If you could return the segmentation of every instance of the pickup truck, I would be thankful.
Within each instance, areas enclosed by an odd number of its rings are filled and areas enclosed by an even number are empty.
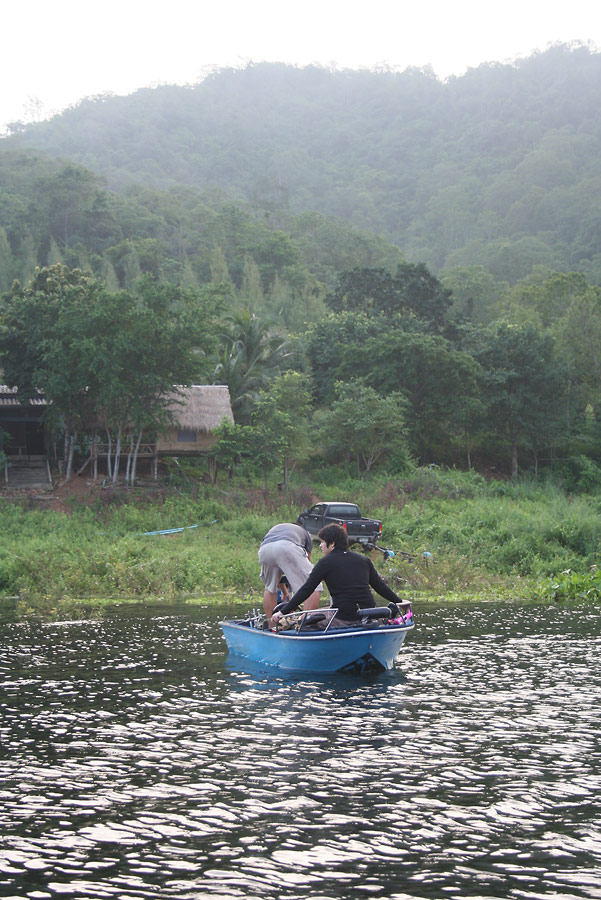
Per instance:
[[[302,525],[314,538],[323,526],[331,523],[342,525],[347,532],[350,545],[358,543],[370,550],[374,548],[382,532],[382,522],[360,516],[361,512],[356,504],[341,502],[321,502],[305,510],[297,517],[297,524]]]

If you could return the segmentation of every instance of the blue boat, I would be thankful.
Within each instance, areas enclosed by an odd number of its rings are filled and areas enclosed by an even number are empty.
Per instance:
[[[318,674],[337,673],[361,674],[383,672],[392,668],[407,634],[414,626],[410,604],[404,604],[402,610],[380,607],[358,611],[361,617],[358,624],[343,628],[331,627],[337,610],[331,608],[294,614],[284,617],[281,621],[283,626],[274,631],[269,629],[264,615],[255,615],[244,620],[220,622],[230,653],[259,663],[277,667],[284,670]]]

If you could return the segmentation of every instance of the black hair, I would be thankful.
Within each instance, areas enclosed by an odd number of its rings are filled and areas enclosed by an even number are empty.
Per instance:
[[[328,524],[321,529],[318,533],[319,538],[329,545],[333,543],[335,548],[335,549],[348,550],[348,539],[346,530],[342,526],[335,524]]]

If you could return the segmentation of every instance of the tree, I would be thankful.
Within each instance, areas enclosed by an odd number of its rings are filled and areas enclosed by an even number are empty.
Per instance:
[[[381,268],[372,268],[362,267],[340,273],[338,277],[338,283],[334,291],[327,295],[325,299],[327,306],[335,312],[340,313],[344,311],[369,315],[385,312],[389,314],[400,311],[405,308],[404,298],[399,295],[392,275],[387,271]]]
[[[191,383],[200,371],[199,349],[210,353],[215,298],[212,292],[185,291],[172,285],[155,285],[149,277],[141,281],[136,292],[111,294],[94,278],[59,264],[40,270],[27,288],[15,287],[3,302],[0,350],[7,380],[18,387],[22,397],[33,398],[39,389],[48,400],[48,424],[63,427],[67,442],[65,477],[70,478],[76,436],[91,422],[102,422],[107,431],[110,447],[115,446],[115,454],[109,458],[112,480],[117,478],[122,441],[129,442],[127,479],[134,482],[137,454],[143,431],[156,431],[172,421],[171,405],[176,388]]]
[[[46,417],[51,427],[64,426],[66,442],[66,478],[70,478],[73,455],[78,432],[91,411],[90,381],[87,358],[74,335],[86,334],[82,322],[82,314],[86,308],[97,304],[102,288],[101,284],[78,270],[71,271],[66,266],[57,265],[40,269],[26,289],[16,284],[3,300],[0,351],[6,382],[18,388],[19,395],[28,400],[33,399],[40,390],[48,402]]]
[[[555,320],[553,328],[557,348],[566,370],[566,430],[571,431],[589,406],[595,418],[601,414],[601,289],[590,286],[586,292],[573,298],[563,315]]]
[[[212,384],[224,384],[228,386],[235,420],[242,424],[249,424],[254,406],[258,401],[261,391],[267,387],[283,365],[288,352],[288,342],[268,323],[245,308],[230,316],[225,317],[219,337],[221,345],[218,362],[213,373]]]
[[[57,173],[39,178],[36,185],[36,204],[42,217],[47,221],[50,236],[56,241],[59,247],[64,248],[76,243],[84,237],[89,213],[96,199],[98,188],[98,178],[84,167],[68,163]]]
[[[231,282],[230,274],[228,269],[226,257],[221,246],[215,245],[212,249],[210,256],[210,277],[212,282],[216,284]]]
[[[280,462],[286,451],[286,442],[285,435],[291,421],[286,412],[278,408],[273,398],[266,397],[257,404],[253,413],[252,426],[250,430],[251,439],[250,450],[250,455],[252,462],[259,466],[263,473],[265,491],[267,491],[267,480],[268,472]]]
[[[33,277],[38,264],[38,259],[37,248],[33,237],[31,233],[26,233],[23,238],[16,255],[18,263],[18,276],[23,284],[28,283]]]
[[[399,391],[406,399],[406,427],[409,446],[422,463],[441,459],[449,450],[449,440],[451,433],[464,427],[464,411],[466,399],[477,394],[476,374],[478,365],[468,353],[457,349],[444,338],[437,335],[391,329],[385,334],[378,334],[365,340],[362,344],[350,344],[341,351],[341,359],[334,376],[349,383],[359,375],[382,397]]]
[[[304,336],[307,358],[311,369],[313,393],[316,403],[321,406],[331,403],[335,397],[334,384],[337,376],[338,368],[348,357],[347,350],[352,347],[362,348],[368,340],[387,331],[389,326],[383,317],[370,317],[366,314],[344,311],[336,314],[330,314],[324,319],[310,327]],[[369,360],[369,371],[376,366],[376,360]],[[349,378],[356,374],[349,365]],[[365,368],[360,368],[362,376],[368,374]]]
[[[226,418],[213,432],[217,441],[210,454],[215,463],[209,466],[212,471],[212,479],[213,483],[217,482],[219,467],[227,468],[229,478],[240,461],[249,456],[251,443],[251,426],[237,425]]]
[[[157,284],[148,276],[139,283],[136,293],[123,292],[105,297],[105,308],[96,311],[99,318],[92,327],[93,345],[90,349],[90,358],[97,359],[99,372],[96,410],[102,415],[107,433],[116,435],[116,449],[112,477],[116,481],[119,468],[117,451],[126,435],[129,447],[126,481],[135,481],[137,453],[144,433],[155,433],[173,422],[173,395],[198,378],[202,368],[200,353],[209,356],[213,346],[212,325],[219,291],[211,290],[201,292],[168,284]]]
[[[261,308],[264,302],[264,296],[259,269],[253,257],[248,253],[244,260],[244,264],[242,282],[240,290],[240,296],[246,308],[255,312]]]
[[[452,300],[451,291],[445,288],[437,278],[431,274],[426,265],[422,263],[414,264],[403,262],[398,265],[395,280],[396,287],[404,296],[407,309],[426,321],[436,330],[440,331],[444,326]]]
[[[374,389],[354,380],[349,383],[337,382],[335,386],[336,399],[327,413],[321,417],[320,435],[324,445],[332,456],[338,459],[354,458],[358,477],[368,476],[374,465],[388,457],[396,457],[397,464],[400,456],[407,463],[409,458],[405,435],[405,417],[406,401],[402,394],[395,392],[385,397],[380,396]]]
[[[545,270],[544,276],[537,283],[518,283],[512,290],[509,296],[508,307],[510,320],[516,322],[528,320],[545,329],[551,328],[557,320],[564,317],[572,302],[596,291],[601,297],[601,289],[591,287],[582,274],[574,272],[566,273],[554,273],[548,276]]]
[[[509,441],[512,478],[517,478],[520,446],[528,445],[536,457],[540,449],[565,434],[563,397],[566,383],[565,370],[557,357],[552,336],[528,323],[521,325],[498,323],[480,334],[480,342],[475,352],[481,366],[482,399],[486,405],[486,412],[489,428],[500,438]]]
[[[282,465],[284,486],[288,487],[289,471],[305,457],[309,447],[309,415],[311,407],[311,397],[307,381],[304,376],[296,372],[290,372],[276,377],[268,393],[263,394],[257,405],[253,419],[254,429],[259,429],[263,440],[273,447],[278,462]]]
[[[508,283],[496,281],[483,265],[455,266],[440,275],[440,279],[445,288],[451,291],[453,302],[452,313],[477,324],[487,325],[498,317],[499,304],[508,292],[509,288]]]
[[[5,229],[0,227],[0,291],[4,291],[9,288],[13,280],[14,262],[12,251]]]
[[[423,263],[415,264],[400,262],[394,275],[381,268],[358,268],[339,274],[337,288],[326,297],[326,304],[336,312],[348,311],[370,315],[383,315],[387,317],[409,313],[428,323],[431,328],[439,331],[443,327],[451,301],[451,292],[445,288]]]

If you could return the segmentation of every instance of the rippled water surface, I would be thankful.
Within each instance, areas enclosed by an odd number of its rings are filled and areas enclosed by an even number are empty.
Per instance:
[[[228,660],[218,624],[224,610],[184,608],[117,611],[98,621],[45,624],[21,623],[0,625],[0,896],[8,898],[262,898],[392,898],[601,898],[601,671],[601,617],[599,609],[491,605],[416,605],[416,628],[408,637],[394,672],[375,677],[294,677]]]

